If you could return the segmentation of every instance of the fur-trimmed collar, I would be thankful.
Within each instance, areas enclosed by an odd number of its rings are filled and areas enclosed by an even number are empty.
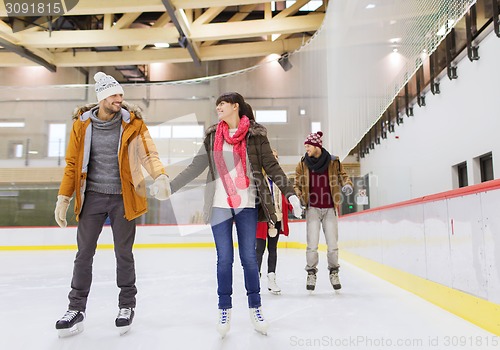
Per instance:
[[[124,109],[133,114],[136,118],[143,119],[142,112],[141,108],[139,106],[127,103],[126,101],[123,101],[122,106]],[[83,106],[78,106],[80,107],[75,108],[72,118],[74,119],[78,119],[82,114],[90,110],[98,105],[98,103],[91,103]]]
[[[267,136],[267,129],[262,125],[254,121],[250,121],[249,134],[251,136]],[[211,133],[215,133],[217,128],[218,123],[213,125],[208,128],[207,129],[205,133],[206,136],[210,135]]]

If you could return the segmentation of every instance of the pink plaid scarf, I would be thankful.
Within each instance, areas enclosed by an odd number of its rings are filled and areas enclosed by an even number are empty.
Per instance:
[[[216,167],[225,189],[227,196],[227,202],[231,208],[237,208],[241,203],[241,198],[237,193],[236,187],[240,189],[246,189],[249,185],[249,179],[246,174],[247,169],[246,160],[246,136],[248,132],[250,124],[248,117],[242,116],[236,132],[232,137],[229,134],[229,129],[228,124],[224,121],[219,122],[216,130],[214,146],[214,156]],[[233,156],[237,174],[235,181],[230,177],[228,169],[223,156],[223,147],[224,141],[233,146]]]

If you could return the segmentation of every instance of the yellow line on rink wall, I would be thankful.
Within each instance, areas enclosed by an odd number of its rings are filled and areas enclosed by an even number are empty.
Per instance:
[[[215,247],[215,244],[212,242],[199,242],[187,243],[158,243],[148,244],[140,243],[134,244],[134,249],[141,249],[176,248],[208,248]],[[45,250],[76,250],[78,245],[74,244],[75,245],[50,245],[28,246],[0,246],[0,251],[22,251]],[[98,244],[96,249],[113,249],[115,245],[111,244]]]
[[[184,242],[182,243],[138,243],[134,244],[134,249],[148,249],[171,248],[215,248],[215,242],[196,242],[188,243]],[[78,245],[74,244],[72,245],[48,245],[26,246],[0,246],[0,251],[22,251],[45,250],[76,250]],[[300,249],[305,249],[307,244],[295,242],[279,242],[277,246],[281,248]],[[112,244],[98,244],[96,249],[113,249],[114,245]],[[326,250],[326,245],[320,245],[318,250]],[[237,248],[237,242],[233,245]]]
[[[424,299],[468,321],[496,335],[500,335],[500,305],[488,301],[460,291],[417,276],[391,267],[357,255],[341,249],[340,256],[343,260],[359,267],[399,287],[419,296]]]

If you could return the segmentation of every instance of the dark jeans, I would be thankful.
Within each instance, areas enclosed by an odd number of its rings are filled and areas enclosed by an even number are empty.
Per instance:
[[[279,233],[274,237],[270,237],[268,233],[267,238],[268,260],[267,262],[268,268],[267,273],[276,272],[277,256],[277,248],[281,227],[281,222],[277,222],[275,227]],[[263,258],[263,255],[265,251],[266,245],[266,239],[256,239],[256,250],[257,260],[259,272],[261,271],[261,267]]]
[[[211,225],[216,247],[217,257],[218,306],[219,309],[223,309],[232,308],[232,295],[234,251],[233,242],[233,221],[236,225],[236,231],[238,239],[238,246],[241,263],[243,267],[245,286],[247,293],[249,308],[256,308],[261,306],[260,287],[259,275],[255,251],[256,237],[256,231],[258,211],[256,208],[246,208],[237,210],[221,208],[212,208]]]
[[[69,309],[74,310],[85,311],[92,280],[92,266],[98,239],[107,218],[109,217],[113,235],[115,256],[117,265],[116,269],[117,285],[120,289],[118,308],[135,307],[137,290],[135,285],[136,279],[134,260],[132,249],[135,237],[136,227],[135,220],[129,221],[124,218],[124,208],[122,195],[110,195],[93,192],[86,192],[84,204],[79,220],[77,231],[77,240],[78,250],[74,263],[73,275],[69,297]]]

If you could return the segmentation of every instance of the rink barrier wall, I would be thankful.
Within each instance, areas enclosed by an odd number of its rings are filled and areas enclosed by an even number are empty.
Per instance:
[[[346,260],[451,312],[495,334],[500,336],[500,217],[497,212],[500,205],[500,180],[494,180],[480,184],[414,199],[407,201],[343,216],[339,221],[341,257]]]

